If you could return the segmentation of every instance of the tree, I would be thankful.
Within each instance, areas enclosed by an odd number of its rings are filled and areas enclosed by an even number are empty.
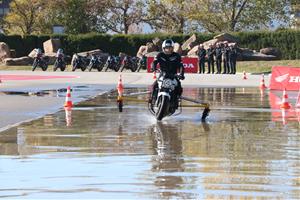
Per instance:
[[[36,23],[37,17],[39,13],[39,9],[41,5],[41,1],[37,0],[13,0],[10,4],[10,12],[5,16],[4,21],[4,30],[9,33],[22,34],[31,34],[35,32],[36,28]]]
[[[145,20],[154,30],[159,32],[176,33],[184,33],[185,26],[187,22],[187,19],[185,15],[186,9],[186,5],[185,1],[181,0],[161,0],[163,1],[155,0],[151,0],[147,2],[148,6],[148,15],[146,20]]]
[[[297,0],[291,0],[292,16],[292,24],[294,28],[300,28],[300,2]]]
[[[290,0],[188,0],[186,4],[190,6],[189,7],[190,12],[187,12],[187,19],[198,21],[203,28],[210,32],[232,31],[249,30],[260,29],[264,27],[268,28],[272,25],[274,21],[280,22],[287,23],[288,19],[288,14],[289,10]]]
[[[92,27],[92,23],[91,17],[88,13],[87,10],[88,6],[88,2],[85,0],[64,0],[65,5],[59,5],[61,9],[59,9],[61,14],[58,17],[58,19],[61,23],[66,29],[66,33],[75,34],[83,33],[87,33],[91,31]]]
[[[97,10],[102,14],[97,14],[97,20],[98,27],[101,27],[101,29],[105,29],[112,32],[117,33],[121,33],[128,34],[130,26],[134,25],[138,25],[144,21],[145,13],[144,8],[145,6],[144,1],[134,0],[105,0],[107,1],[101,0],[101,3],[95,3],[101,7]]]
[[[86,33],[90,32],[94,30],[94,25],[95,21],[94,17],[91,12],[89,5],[89,1],[83,0],[53,0],[49,1],[42,1],[44,2],[41,8],[42,11],[38,17],[37,28],[40,33],[52,33],[52,29],[53,25],[61,25],[65,27],[65,32],[68,33],[73,34]]]

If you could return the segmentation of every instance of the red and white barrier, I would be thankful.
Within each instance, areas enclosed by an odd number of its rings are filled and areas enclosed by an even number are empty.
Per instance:
[[[198,59],[197,57],[193,58],[195,57],[182,57],[182,62],[184,66],[185,70],[185,73],[197,73],[198,71]],[[151,73],[151,65],[154,60],[154,57],[147,57],[147,72]],[[158,67],[159,69],[159,66]]]
[[[298,91],[300,88],[300,68],[299,68],[298,68],[277,66],[272,68],[272,74],[270,84],[270,89],[273,90],[283,90],[284,88],[287,90],[294,90]]]

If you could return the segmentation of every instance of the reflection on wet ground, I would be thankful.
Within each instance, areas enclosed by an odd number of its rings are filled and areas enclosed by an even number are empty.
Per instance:
[[[16,91],[12,90],[4,91],[6,90],[0,91],[0,95],[12,95],[29,96],[44,96],[59,97],[64,96],[67,91],[67,88],[59,88],[61,89],[51,90],[31,90],[27,91],[17,90]],[[71,90],[73,92],[79,92],[92,90],[88,87],[90,86],[73,86]]]
[[[299,155],[300,137],[297,111],[291,111],[283,117],[281,111],[276,108],[276,100],[269,98],[268,92],[261,94],[256,88],[206,88],[194,89],[185,89],[185,95],[210,102],[212,112],[206,124],[201,122],[202,109],[184,108],[182,115],[169,118],[158,124],[142,102],[127,102],[123,113],[119,113],[116,106],[114,94],[110,93],[80,104],[72,110],[65,110],[19,126],[1,133],[0,138],[0,197],[24,198],[84,198],[171,199],[190,199],[273,198],[300,199],[300,166]],[[147,89],[131,89],[126,92],[139,92]],[[144,94],[140,99],[147,99]]]

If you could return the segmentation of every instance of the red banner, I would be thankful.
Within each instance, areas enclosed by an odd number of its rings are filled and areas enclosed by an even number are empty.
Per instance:
[[[276,67],[278,66],[272,68],[272,73],[270,85],[270,89],[275,90],[283,90],[284,88],[287,90],[297,90],[297,92],[300,88],[300,68],[284,67],[280,66]]]
[[[184,66],[185,70],[185,73],[197,73],[198,71],[198,58],[184,57],[182,57],[182,62]],[[154,59],[154,57],[147,57],[147,71],[150,72],[151,72],[151,65]],[[159,69],[159,66],[158,67]]]

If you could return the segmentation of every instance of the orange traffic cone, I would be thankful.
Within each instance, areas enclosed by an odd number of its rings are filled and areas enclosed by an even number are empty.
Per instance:
[[[118,95],[117,99],[117,103],[119,111],[120,112],[124,111],[123,110],[123,93],[124,87],[122,83],[122,77],[120,74],[119,80],[117,86]]]
[[[299,91],[297,99],[295,106],[295,107],[300,109],[300,88]]]
[[[288,96],[286,92],[286,89],[284,89],[283,92],[282,102],[280,106],[281,109],[290,109],[291,107],[288,101]]]
[[[261,79],[260,85],[260,89],[266,89],[267,88],[265,84],[264,78],[264,74],[262,74]]]
[[[70,107],[65,107],[65,114],[66,126],[69,127],[72,125],[72,108]]]
[[[64,107],[72,107],[73,105],[72,101],[71,100],[71,88],[69,85],[67,88],[66,100],[65,101]]]
[[[243,79],[246,80],[247,78],[246,73],[247,72],[243,71]]]
[[[118,95],[121,96],[122,96],[124,88],[122,81],[122,75],[120,75],[119,78],[118,84],[117,85]]]
[[[156,80],[157,78],[155,70],[153,73],[153,79]]]

